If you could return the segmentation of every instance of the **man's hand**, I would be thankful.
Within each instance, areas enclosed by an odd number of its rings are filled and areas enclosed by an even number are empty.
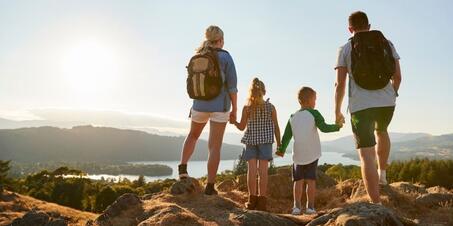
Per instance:
[[[282,157],[284,157],[284,153],[279,151],[278,149],[275,153],[275,155]]]

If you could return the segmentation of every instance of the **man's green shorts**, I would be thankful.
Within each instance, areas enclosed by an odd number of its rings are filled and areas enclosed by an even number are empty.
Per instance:
[[[356,147],[357,149],[361,148],[372,147],[376,145],[374,131],[386,132],[389,125],[392,119],[395,107],[394,105],[390,107],[381,107],[371,108],[355,112],[351,114],[351,123],[356,143]]]

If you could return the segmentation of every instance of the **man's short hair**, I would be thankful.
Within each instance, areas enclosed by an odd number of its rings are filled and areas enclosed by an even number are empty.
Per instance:
[[[305,86],[301,88],[298,93],[298,99],[300,102],[304,102],[311,97],[316,94],[316,90],[315,92],[312,88],[308,87],[305,87]]]
[[[350,15],[348,20],[349,22],[349,26],[356,30],[360,30],[367,29],[369,24],[367,16],[364,12],[360,11],[355,11],[357,12],[354,12]]]

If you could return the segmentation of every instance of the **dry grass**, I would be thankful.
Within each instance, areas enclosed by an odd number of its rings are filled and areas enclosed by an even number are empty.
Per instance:
[[[27,212],[33,209],[39,210],[48,213],[58,213],[62,216],[71,219],[69,223],[71,225],[85,225],[86,221],[90,220],[94,220],[98,215],[93,213],[81,211],[67,207],[62,206],[52,203],[46,202],[32,198],[32,197],[22,195],[10,192],[5,192],[2,196],[0,200],[0,210],[2,210],[0,216],[0,225],[5,225],[10,224],[12,220],[16,218],[21,217]]]

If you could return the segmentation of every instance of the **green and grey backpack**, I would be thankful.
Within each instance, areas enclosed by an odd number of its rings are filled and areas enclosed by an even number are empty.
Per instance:
[[[210,48],[206,53],[194,55],[190,60],[188,64],[187,69],[188,74],[186,84],[187,82],[187,93],[191,99],[202,100],[209,100],[213,99],[219,95],[221,91],[224,84],[221,71],[219,64],[217,55],[218,51],[222,51],[226,52],[225,50],[219,49]]]

